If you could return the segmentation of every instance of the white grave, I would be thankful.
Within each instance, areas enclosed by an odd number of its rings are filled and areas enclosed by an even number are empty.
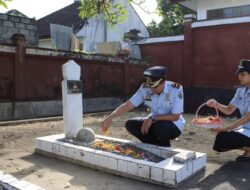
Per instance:
[[[62,88],[63,110],[63,117],[64,129],[65,137],[71,139],[76,137],[78,132],[83,126],[82,113],[83,115],[82,102],[82,93],[78,93],[72,92],[69,88],[69,82],[75,83],[73,87],[75,90],[79,90],[78,89],[77,83],[78,85],[80,81],[80,66],[76,64],[73,60],[70,60],[62,66],[64,80],[62,82]]]
[[[93,132],[92,130],[80,131],[84,129],[82,126],[82,93],[80,93],[76,83],[75,93],[71,93],[72,87],[69,89],[69,85],[68,80],[80,80],[80,67],[73,61],[68,61],[63,67],[63,71],[64,81],[62,82],[63,90],[63,102],[64,130],[65,134],[54,135],[45,137],[36,138],[36,152],[45,155],[69,161],[70,162],[89,167],[113,173],[119,175],[137,179],[166,186],[173,186],[175,187],[180,183],[204,168],[206,167],[207,154],[180,149],[168,148],[142,143],[137,143],[126,140],[96,135],[98,141],[102,141],[109,140],[118,143],[132,144],[137,147],[145,150],[162,158],[162,161],[158,162],[153,162],[142,159],[137,159],[102,150],[94,149],[78,141],[86,137],[86,134]]]
[[[109,140],[123,143],[132,144],[163,158],[163,160],[157,163],[145,160],[132,158],[128,156],[123,156],[110,152],[99,150],[62,141],[65,137],[64,134],[60,134],[51,136],[41,137],[36,139],[36,152],[48,156],[67,161],[69,162],[87,167],[104,171],[118,175],[165,186],[172,187],[177,187],[182,182],[205,168],[207,159],[207,155],[203,153],[174,148],[162,147],[154,145],[142,143],[137,143],[127,140],[108,137],[96,135],[97,140]],[[194,155],[191,160],[189,156],[190,154]]]

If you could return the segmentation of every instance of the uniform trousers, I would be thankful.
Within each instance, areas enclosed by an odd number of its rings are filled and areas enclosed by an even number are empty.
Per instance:
[[[135,117],[137,118],[132,118],[127,121],[125,125],[126,128],[128,132],[138,138],[141,142],[146,143],[162,146],[170,147],[171,146],[170,141],[171,139],[175,139],[177,137],[181,134],[181,132],[178,128],[173,122],[169,121],[157,121],[151,125],[147,134],[142,134],[141,129],[143,123],[145,119],[146,118],[139,117]]]
[[[238,132],[232,131],[228,132],[224,132],[217,134],[214,144],[213,148],[215,151],[222,152],[228,151],[234,149],[239,149],[243,147],[250,147],[250,138]]]

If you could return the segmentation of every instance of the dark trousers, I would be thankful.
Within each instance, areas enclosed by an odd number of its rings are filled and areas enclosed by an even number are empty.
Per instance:
[[[141,133],[141,129],[143,122],[145,118],[139,117],[135,118],[133,118],[128,120],[125,125],[126,128],[128,132],[138,138],[141,142],[146,143],[162,146],[166,146],[169,147],[170,145],[170,139],[174,139],[180,135],[181,133],[177,126],[172,122],[170,121],[158,121],[152,124],[147,134],[144,135]]]
[[[217,134],[214,144],[213,148],[214,150],[219,152],[223,152],[235,149],[239,149],[247,146],[250,147],[250,138],[240,133],[233,131],[229,131],[231,132],[225,132]]]

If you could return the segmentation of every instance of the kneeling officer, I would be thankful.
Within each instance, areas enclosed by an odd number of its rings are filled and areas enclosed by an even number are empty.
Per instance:
[[[151,109],[151,113],[146,117],[140,117],[132,118],[127,121],[125,125],[127,131],[136,137],[144,143],[146,143],[163,146],[170,146],[170,140],[175,138],[179,136],[182,132],[185,124],[185,121],[181,114],[182,114],[183,110],[183,89],[181,85],[170,81],[166,81],[166,67],[160,66],[155,66],[145,70],[144,75],[145,81],[137,91],[128,101],[121,105],[117,108],[102,122],[101,127],[103,131],[107,131],[111,124],[113,119],[137,107],[143,103]]]

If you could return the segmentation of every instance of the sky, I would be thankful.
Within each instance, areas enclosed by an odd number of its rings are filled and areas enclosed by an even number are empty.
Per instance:
[[[8,11],[8,10],[15,9],[19,11],[27,16],[31,18],[36,18],[37,20],[47,15],[64,7],[73,3],[75,1],[73,0],[12,0],[12,2],[7,2],[8,8],[9,9],[6,9],[2,7],[0,7],[0,13],[4,13]],[[143,21],[146,25],[152,21],[153,19],[157,22],[158,22],[162,19],[161,18],[155,14],[148,14],[146,13],[141,9],[137,6],[133,6]],[[151,12],[155,12],[157,5],[156,0],[146,0],[146,3],[142,6],[147,10]]]

